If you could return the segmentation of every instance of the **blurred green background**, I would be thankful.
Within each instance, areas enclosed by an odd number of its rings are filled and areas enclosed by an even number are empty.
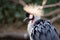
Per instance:
[[[0,0],[0,24],[5,24],[9,23],[7,24],[13,23],[17,21],[22,21],[24,19],[25,15],[26,12],[23,10],[23,6],[18,3],[14,2],[11,1],[13,0]],[[24,0],[27,4],[31,3],[35,3],[39,5],[43,4],[42,3],[42,0]],[[57,7],[47,8],[44,9],[45,14],[50,12],[58,8],[60,8],[58,5]],[[47,0],[47,4],[51,4],[59,2],[60,0]],[[18,0],[14,0],[16,1]]]

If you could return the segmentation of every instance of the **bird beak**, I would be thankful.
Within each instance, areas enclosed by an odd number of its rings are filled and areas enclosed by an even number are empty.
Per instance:
[[[28,19],[30,18],[26,17],[27,18],[23,19],[23,23],[24,22]]]

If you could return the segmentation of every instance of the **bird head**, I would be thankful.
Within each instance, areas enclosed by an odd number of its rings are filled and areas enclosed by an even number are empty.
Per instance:
[[[29,20],[33,20],[34,18],[34,16],[28,13],[27,12],[25,19],[22,21],[26,21],[28,19]]]

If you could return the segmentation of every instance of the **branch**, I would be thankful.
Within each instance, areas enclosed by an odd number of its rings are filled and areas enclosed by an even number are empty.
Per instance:
[[[28,5],[22,0],[11,0],[9,1],[14,2],[22,5],[23,6]]]
[[[57,12],[60,12],[60,8],[57,9],[51,12],[46,14],[46,15],[43,16],[46,17],[56,14],[60,14],[60,13]]]
[[[45,6],[43,8],[53,7],[58,6],[60,6],[60,2],[54,4],[46,5],[45,5],[47,1],[48,0],[43,0],[42,6],[43,5]],[[19,5],[20,4],[23,6],[28,5],[22,0],[17,0],[19,1]],[[12,0],[12,3],[14,1],[15,3],[15,0]],[[17,3],[18,3],[18,2],[17,1]]]
[[[3,37],[8,38],[14,38],[17,39],[15,38],[24,39],[28,39],[29,37],[28,33],[24,31],[22,32],[18,32],[14,31],[12,32],[6,32],[0,33],[0,38],[5,38]],[[4,31],[5,31],[5,30],[4,29]],[[20,31],[20,30],[19,29],[19,31]]]
[[[42,5],[42,6],[46,5],[47,1],[48,0],[43,0]]]
[[[52,23],[59,19],[60,19],[60,15],[58,15],[58,16],[51,19],[51,21]]]
[[[26,6],[27,5],[23,0],[19,0],[19,2],[22,6]]]
[[[59,6],[60,6],[60,2],[57,3],[48,5],[43,6],[45,7],[44,8],[52,7]]]

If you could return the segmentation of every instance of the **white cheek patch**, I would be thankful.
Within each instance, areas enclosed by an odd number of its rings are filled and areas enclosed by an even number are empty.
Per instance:
[[[29,17],[29,19],[32,19],[33,17],[34,16],[30,14]]]

